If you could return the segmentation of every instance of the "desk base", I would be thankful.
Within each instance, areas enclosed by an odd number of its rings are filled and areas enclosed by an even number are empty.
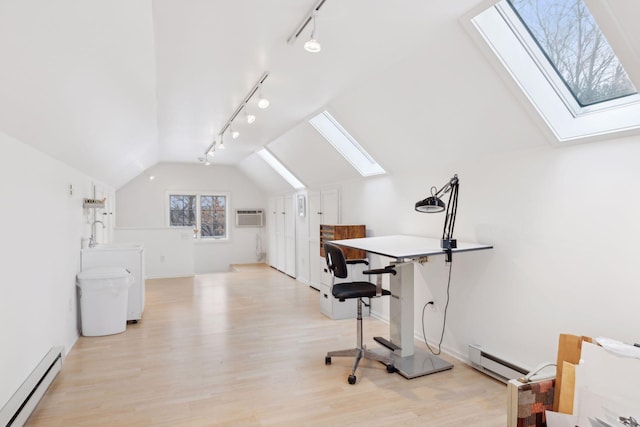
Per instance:
[[[410,356],[401,357],[386,349],[375,349],[374,352],[381,354],[387,357],[391,357],[394,361],[394,365],[398,373],[407,379],[411,379],[451,369],[453,368],[453,364],[441,359],[436,356],[419,349],[414,349],[414,354]]]

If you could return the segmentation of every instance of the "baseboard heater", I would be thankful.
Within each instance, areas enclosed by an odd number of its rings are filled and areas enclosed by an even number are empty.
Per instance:
[[[61,368],[64,349],[63,347],[53,347],[46,355],[20,387],[14,394],[0,411],[0,426],[5,427],[22,427],[31,414],[46,391],[57,375]]]
[[[469,357],[472,367],[496,379],[505,383],[512,379],[516,379],[525,375],[530,371],[494,355],[490,354],[485,351],[478,345],[468,345]]]

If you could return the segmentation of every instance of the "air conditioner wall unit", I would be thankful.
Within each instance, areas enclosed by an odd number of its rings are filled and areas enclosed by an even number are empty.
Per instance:
[[[264,209],[235,209],[235,220],[236,227],[264,227]]]

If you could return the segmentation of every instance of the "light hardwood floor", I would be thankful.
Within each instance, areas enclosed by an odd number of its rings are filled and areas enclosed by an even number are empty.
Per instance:
[[[451,370],[409,380],[397,374],[388,374],[381,363],[364,361],[357,372],[358,384],[349,386],[347,379],[352,362],[351,358],[334,358],[332,365],[325,366],[324,359],[326,351],[352,347],[355,342],[355,319],[331,320],[319,313],[318,292],[265,265],[236,266],[233,272],[202,275],[190,278],[147,280],[147,301],[142,322],[128,326],[125,333],[102,337],[80,337],[66,358],[61,372],[29,420],[27,426],[408,426],[471,426],[504,427],[506,423],[506,386],[445,355],[456,366]],[[388,325],[373,318],[365,318],[364,339],[372,346],[376,345],[370,338],[375,335],[388,335]]]

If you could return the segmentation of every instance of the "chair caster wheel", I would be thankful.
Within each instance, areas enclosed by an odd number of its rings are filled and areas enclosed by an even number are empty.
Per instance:
[[[331,357],[327,356],[326,358],[325,356],[325,365],[330,365],[331,363]]]
[[[392,364],[388,364],[390,365],[386,365],[386,369],[388,373],[395,373],[396,371],[396,369],[394,365]]]
[[[348,383],[352,385],[354,385],[356,382],[356,376],[354,375],[349,375],[348,379]]]

